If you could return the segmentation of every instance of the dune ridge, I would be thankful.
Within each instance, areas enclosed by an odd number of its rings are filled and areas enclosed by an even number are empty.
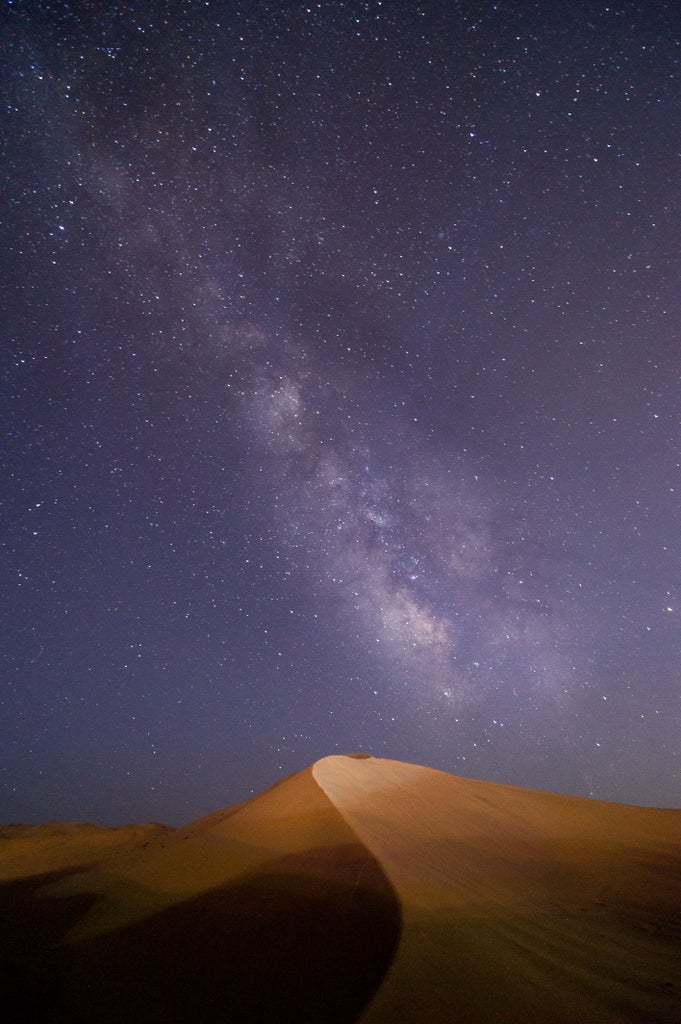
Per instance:
[[[156,824],[107,829],[93,825],[63,824],[0,828],[0,983],[20,1010],[15,1019],[55,1024],[122,1021],[311,1024],[405,1024],[585,1022],[589,1024],[677,1024],[681,1017],[679,975],[681,940],[681,812],[604,803],[460,778],[422,766],[357,754],[326,757],[241,804],[217,812],[177,830]]]

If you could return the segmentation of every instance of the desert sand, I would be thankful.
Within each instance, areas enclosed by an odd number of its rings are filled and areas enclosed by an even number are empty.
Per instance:
[[[0,985],[17,1022],[208,1022],[294,1024],[391,1024],[605,1022],[681,1022],[681,811],[611,804],[459,778],[428,768],[363,755],[327,757],[249,800],[177,830],[156,824],[107,829],[92,825],[60,823],[0,828]]]

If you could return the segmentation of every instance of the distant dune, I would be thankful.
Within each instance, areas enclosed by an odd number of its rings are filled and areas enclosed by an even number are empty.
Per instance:
[[[0,827],[0,980],[5,1006],[17,1007],[13,1020],[59,1024],[93,1022],[224,1022],[228,1024],[428,1024],[681,1023],[681,812],[604,803],[458,778],[432,769],[360,755],[327,757],[239,806],[221,811],[180,830],[152,824],[107,830],[94,825],[60,824]]]

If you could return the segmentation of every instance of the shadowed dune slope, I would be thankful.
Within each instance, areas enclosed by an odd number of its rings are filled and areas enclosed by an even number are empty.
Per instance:
[[[13,847],[21,836],[8,836],[0,846],[0,863],[6,865],[0,890],[0,983],[8,1004],[17,1007],[16,1019],[57,1024],[92,1022],[208,1022],[344,1024],[357,1019],[383,977],[397,946],[400,927],[399,907],[385,874],[314,780],[308,768],[237,808],[215,814],[181,830],[143,831],[111,856],[111,846],[81,826],[82,849],[69,860],[57,840],[52,849],[37,829],[39,874],[18,868]]]
[[[402,940],[387,977],[362,1019],[367,1024],[394,1022],[558,1022],[670,1022],[681,1022],[681,812],[603,803],[453,777],[427,768],[387,760],[328,757],[313,766],[314,777],[384,869],[401,902]]]

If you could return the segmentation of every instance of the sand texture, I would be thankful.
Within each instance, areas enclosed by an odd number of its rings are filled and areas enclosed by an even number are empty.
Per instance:
[[[73,823],[0,828],[0,985],[16,1021],[82,1024],[86,1021],[257,1024],[380,1024],[606,1022],[681,1023],[681,811],[608,804],[459,778],[427,768],[370,757],[332,755],[250,800],[179,829],[150,824],[111,829]]]

